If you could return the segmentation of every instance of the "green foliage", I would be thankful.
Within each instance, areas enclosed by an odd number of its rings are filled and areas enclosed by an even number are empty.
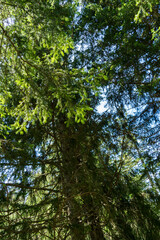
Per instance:
[[[140,239],[147,240],[160,238],[159,201],[159,193],[160,189],[159,174],[160,113],[159,108],[160,96],[159,92],[160,62],[159,36],[160,8],[158,0],[129,0],[72,1],[46,0],[34,1],[28,0],[0,1],[0,160],[0,239],[5,240],[40,239],[93,240]],[[101,101],[105,101],[106,109],[102,114],[98,112],[97,108]]]

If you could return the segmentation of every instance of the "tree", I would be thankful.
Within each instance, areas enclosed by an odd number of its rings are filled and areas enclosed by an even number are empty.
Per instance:
[[[158,1],[120,1],[116,0],[98,1],[65,1],[51,0],[45,1],[9,0],[0,3],[1,12],[0,27],[1,56],[0,63],[0,100],[1,152],[0,156],[1,178],[0,235],[2,239],[70,239],[74,240],[81,239],[96,240],[115,239],[159,239],[160,235],[159,226],[159,141],[160,137],[159,108],[159,76],[160,68],[159,57],[160,53],[159,46],[159,6]],[[97,111],[97,107],[103,99],[106,103],[106,110],[102,115]]]

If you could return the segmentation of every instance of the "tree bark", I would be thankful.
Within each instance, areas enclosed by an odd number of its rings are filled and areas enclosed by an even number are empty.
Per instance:
[[[56,129],[62,129],[59,133],[60,148],[62,159],[61,175],[63,176],[62,187],[63,185],[64,194],[67,199],[68,206],[69,212],[69,218],[71,226],[70,230],[71,232],[72,240],[85,240],[88,234],[91,240],[105,240],[105,238],[101,227],[98,213],[95,209],[94,203],[91,194],[89,193],[88,184],[85,180],[86,176],[85,175],[85,169],[83,169],[83,156],[81,152],[81,147],[84,142],[80,142],[78,135],[76,140],[74,131],[74,140],[72,134],[72,129],[66,128],[65,124],[60,124],[62,125]],[[74,196],[80,194],[83,200],[83,206],[78,204],[74,198]],[[85,234],[85,228],[84,223],[90,226],[90,232]],[[83,186],[81,182],[83,178]],[[85,192],[88,192],[86,197]],[[84,206],[85,212],[83,209]],[[86,155],[85,160],[86,162]]]

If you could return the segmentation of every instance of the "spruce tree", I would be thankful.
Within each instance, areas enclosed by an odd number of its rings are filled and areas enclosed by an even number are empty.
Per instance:
[[[148,240],[160,238],[159,203],[159,167],[160,119],[159,106],[160,100],[159,87],[160,61],[159,37],[160,7],[158,1],[154,0],[139,1],[135,0],[74,1],[42,0],[38,1],[26,0],[9,0],[0,2],[0,45],[0,176],[0,239],[5,240],[51,239],[82,240]],[[97,108],[102,101],[106,103],[104,112],[100,113]]]

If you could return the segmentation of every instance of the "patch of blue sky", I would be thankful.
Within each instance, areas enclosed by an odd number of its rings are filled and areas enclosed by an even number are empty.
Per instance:
[[[14,18],[8,18],[4,20],[3,23],[5,27],[9,26],[14,24]]]

